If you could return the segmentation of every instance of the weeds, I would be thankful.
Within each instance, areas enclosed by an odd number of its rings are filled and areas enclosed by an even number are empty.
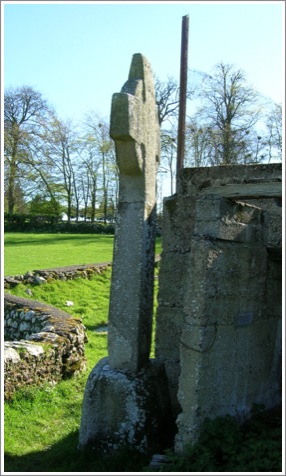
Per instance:
[[[243,424],[239,424],[238,420],[233,416],[218,417],[214,419],[207,418],[203,424],[198,442],[187,447],[184,455],[175,454],[169,450],[166,454],[168,463],[161,466],[157,471],[162,472],[231,472],[277,472],[282,471],[282,421],[281,408],[276,408],[268,411],[254,407],[251,418]]]

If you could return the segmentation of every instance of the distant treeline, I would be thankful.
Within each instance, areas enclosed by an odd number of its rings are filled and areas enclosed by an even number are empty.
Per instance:
[[[14,214],[4,213],[4,231],[15,232],[33,232],[56,233],[58,232],[63,233],[76,233],[107,234],[114,234],[114,224],[105,224],[101,222],[94,222],[96,223],[81,221],[74,221],[70,222],[64,221],[57,215],[44,215],[22,214]]]

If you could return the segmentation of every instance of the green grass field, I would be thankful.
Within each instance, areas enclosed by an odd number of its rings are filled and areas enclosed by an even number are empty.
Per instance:
[[[73,265],[82,265],[110,261],[112,260],[113,246],[114,237],[110,235],[67,234],[52,234],[4,233],[4,276],[11,275],[22,274],[30,270]]]
[[[16,392],[12,401],[5,403],[4,447],[5,453],[5,472],[38,471],[113,471],[110,461],[103,461],[100,455],[77,452],[78,434],[80,424],[82,403],[86,381],[92,369],[100,359],[108,355],[107,346],[107,331],[102,328],[107,325],[111,276],[111,267],[99,275],[95,275],[89,280],[80,278],[64,281],[57,280],[41,286],[29,286],[33,293],[31,299],[51,304],[70,313],[73,317],[80,317],[86,328],[88,341],[85,345],[85,354],[87,358],[87,369],[79,375],[60,382],[54,387],[48,386],[42,389],[35,389],[28,387]],[[135,471],[149,460],[135,453],[133,461],[129,461],[130,455],[122,463],[121,470],[129,467],[130,471]],[[13,294],[27,298],[26,285],[20,285],[10,290]],[[72,300],[75,305],[66,309],[65,300]],[[151,357],[154,357],[154,340],[153,338]]]
[[[29,286],[33,293],[31,299],[50,304],[69,313],[75,317],[80,317],[86,328],[88,341],[85,345],[85,352],[87,359],[87,370],[77,376],[59,383],[54,387],[48,386],[40,390],[28,387],[16,393],[12,401],[5,404],[4,446],[5,454],[5,471],[13,472],[44,471],[50,472],[59,471],[112,471],[113,467],[94,454],[87,457],[77,451],[82,402],[86,380],[91,370],[101,358],[107,356],[107,332],[97,331],[97,329],[107,324],[111,275],[111,267],[99,275],[95,275],[89,280],[79,278],[74,280],[62,281],[56,280],[41,286]],[[6,233],[5,238],[5,275],[14,275],[24,273],[29,270],[69,265],[112,261],[113,235],[58,235]],[[129,455],[124,461],[124,467],[134,471],[147,460],[134,454],[131,461]],[[27,298],[26,285],[21,284],[7,292]],[[73,301],[74,307],[66,308],[66,300]],[[156,252],[160,253],[161,247],[159,239],[156,246]],[[152,343],[152,356],[155,354]]]
[[[22,274],[32,270],[73,265],[81,265],[112,261],[114,236],[113,235],[93,234],[44,234],[22,233],[4,233],[4,276],[14,276],[17,274]],[[156,252],[158,255],[161,251],[161,240],[157,237],[156,244]]]

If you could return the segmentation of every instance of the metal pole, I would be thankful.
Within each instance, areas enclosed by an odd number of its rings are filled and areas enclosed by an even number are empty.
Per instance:
[[[177,178],[179,170],[184,167],[185,138],[186,109],[187,85],[188,58],[188,40],[189,22],[189,18],[187,14],[186,16],[182,17],[182,25],[181,48],[181,55],[180,78],[180,87],[179,110],[178,133],[177,156]]]

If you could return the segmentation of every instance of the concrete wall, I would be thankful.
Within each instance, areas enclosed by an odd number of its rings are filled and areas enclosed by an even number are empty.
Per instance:
[[[177,419],[176,449],[180,452],[190,440],[196,439],[200,425],[205,417],[229,414],[245,418],[254,403],[264,404],[267,408],[273,406],[281,401],[281,164],[217,167],[211,168],[183,169],[179,177],[177,194],[164,201],[163,248],[159,280],[159,304],[157,318],[156,357],[165,363],[173,409],[173,417]]]

